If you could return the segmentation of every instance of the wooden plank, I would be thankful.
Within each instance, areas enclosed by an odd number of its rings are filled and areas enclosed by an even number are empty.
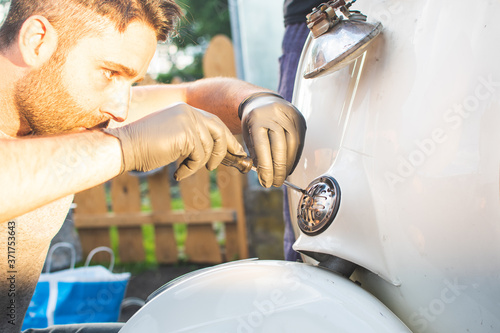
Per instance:
[[[185,247],[185,252],[190,262],[201,263],[218,263],[222,262],[222,256],[220,250],[212,224],[204,225],[188,225]],[[209,172],[204,168],[193,175],[181,181],[179,185],[184,203],[186,212],[197,211],[204,211],[209,209],[211,205],[209,191]]]
[[[171,212],[171,201],[170,186],[168,170],[168,165],[160,171],[148,177],[149,195],[154,214],[167,214]],[[177,262],[178,258],[178,253],[177,244],[172,225],[160,224],[157,218],[153,218],[153,220],[155,231],[155,254],[157,262],[161,264],[172,264]]]
[[[139,226],[145,224],[153,224],[163,226],[171,226],[177,223],[192,225],[203,225],[215,221],[228,223],[232,223],[236,222],[236,210],[229,208],[225,209],[212,209],[197,211],[153,212],[119,213],[91,214],[82,216],[78,216],[75,220],[75,225],[79,228],[85,229],[92,228],[101,228],[113,226],[126,227],[130,227]]]
[[[237,169],[220,165],[217,170],[217,182],[219,190],[221,194],[222,204],[223,207],[234,209],[236,213],[237,224],[225,224],[226,242],[225,255],[227,261],[238,259],[248,258],[248,249],[247,238],[246,221],[244,208],[243,187],[243,177]]]
[[[111,186],[112,208],[115,213],[135,213],[140,212],[141,204],[139,181],[138,177],[125,173],[112,180]],[[131,262],[141,262],[145,260],[145,253],[143,243],[142,228],[129,226],[128,227],[118,227],[119,241],[119,256],[121,261],[126,263]]]
[[[153,219],[156,223],[163,224],[184,223],[190,225],[194,225],[211,223],[215,221],[220,222],[236,222],[236,213],[234,209],[204,209],[200,210],[173,212],[165,213],[161,212],[153,214]]]
[[[124,227],[135,227],[139,226],[143,224],[149,224],[153,223],[153,217],[151,213],[142,213],[138,212],[136,213],[120,213],[90,214],[88,215],[75,217],[75,226],[82,229],[95,228],[105,228],[113,226]]]
[[[91,214],[105,214],[108,210],[106,200],[106,195],[105,184],[100,185],[76,194],[74,200],[76,206],[73,217],[76,220],[83,218]],[[86,258],[92,250],[100,246],[111,247],[110,239],[109,228],[90,228],[81,224],[80,227],[75,224],[76,228],[78,228],[78,233],[82,248],[83,257]],[[97,253],[93,258],[93,262],[109,262],[110,259],[108,254],[104,253]]]

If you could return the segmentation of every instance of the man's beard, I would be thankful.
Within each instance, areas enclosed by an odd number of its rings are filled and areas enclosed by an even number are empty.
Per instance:
[[[28,124],[34,135],[58,134],[71,131],[77,128],[106,128],[110,120],[103,116],[99,116],[95,110],[86,110],[78,104],[69,93],[63,83],[62,76],[62,67],[64,63],[61,56],[54,55],[50,60],[39,69],[35,70],[19,80],[16,84],[15,95],[15,104],[21,116]]]

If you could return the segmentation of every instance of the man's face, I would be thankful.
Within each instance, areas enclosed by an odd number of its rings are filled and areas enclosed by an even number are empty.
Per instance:
[[[40,68],[31,72],[17,82],[15,100],[19,111],[34,133],[38,135],[61,133],[107,126],[110,120],[123,121],[127,115],[130,97],[130,86],[143,78],[156,49],[156,37],[154,31],[147,25],[133,21],[122,34],[116,31],[111,22],[98,37],[85,37],[80,40],[66,53],[58,49],[49,61]]]

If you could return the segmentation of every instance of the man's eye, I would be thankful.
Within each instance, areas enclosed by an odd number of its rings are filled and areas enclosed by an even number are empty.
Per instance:
[[[109,80],[111,80],[117,73],[116,71],[110,70],[103,70],[104,76]]]

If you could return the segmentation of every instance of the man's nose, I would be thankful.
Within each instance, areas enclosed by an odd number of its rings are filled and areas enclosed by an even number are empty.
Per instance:
[[[115,121],[119,122],[123,122],[127,118],[130,101],[130,96],[131,89],[130,85],[123,83],[116,85],[112,90],[108,92],[108,96],[107,99],[101,107],[101,112],[106,114]]]

